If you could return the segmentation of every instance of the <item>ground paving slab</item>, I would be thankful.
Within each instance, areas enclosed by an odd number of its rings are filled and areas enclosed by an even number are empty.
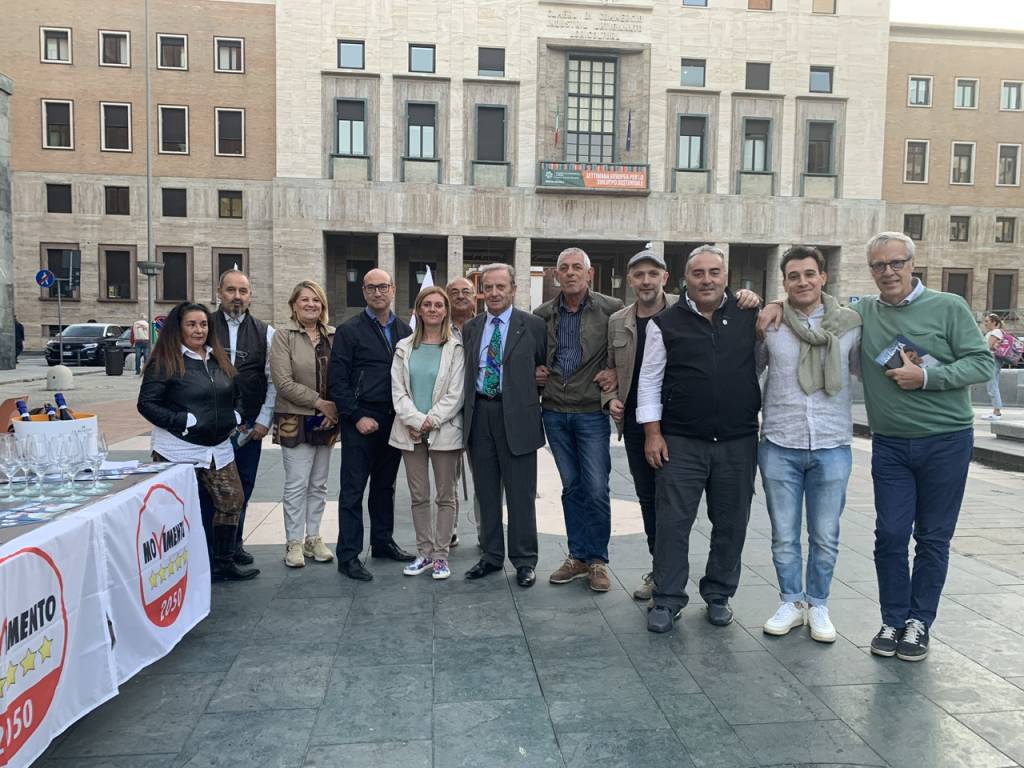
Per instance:
[[[368,559],[375,580],[362,584],[340,577],[333,563],[284,568],[280,452],[267,440],[245,537],[262,575],[250,583],[214,585],[211,614],[173,652],[122,686],[122,693],[64,733],[37,764],[43,768],[132,768],[206,766],[421,768],[559,766],[742,768],[762,766],[925,766],[977,768],[1024,766],[1024,475],[973,465],[929,658],[916,664],[871,656],[867,647],[880,622],[872,558],[873,520],[869,440],[857,439],[831,606],[838,637],[834,644],[817,644],[802,630],[781,638],[764,636],[760,627],[777,605],[768,520],[760,487],[755,497],[733,625],[716,628],[707,623],[695,583],[704,570],[710,527],[702,511],[691,544],[691,602],[669,635],[646,632],[644,608],[630,597],[650,562],[623,450],[613,439],[611,593],[595,594],[583,580],[555,587],[545,578],[563,559],[566,547],[559,506],[560,489],[550,452],[540,452],[538,515],[541,534],[537,585],[527,590],[517,587],[512,567],[472,583],[461,576],[479,557],[472,522],[463,514],[448,581],[401,576],[401,563]],[[403,474],[397,484],[396,541],[410,549],[414,540]],[[338,452],[334,454],[324,535],[332,544],[337,534]],[[145,457],[149,438],[126,436],[111,458]]]

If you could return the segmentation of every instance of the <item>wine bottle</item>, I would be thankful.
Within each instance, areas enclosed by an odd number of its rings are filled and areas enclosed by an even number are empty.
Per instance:
[[[54,396],[59,413],[59,420],[64,421],[74,420],[75,416],[70,410],[67,405],[64,397],[62,393],[58,392]]]
[[[48,421],[57,421],[59,420],[53,405],[49,403],[44,404],[44,409],[47,416]]]
[[[20,415],[20,419],[23,421],[31,421],[31,418],[26,402],[22,400],[18,400],[16,403],[16,407]]]

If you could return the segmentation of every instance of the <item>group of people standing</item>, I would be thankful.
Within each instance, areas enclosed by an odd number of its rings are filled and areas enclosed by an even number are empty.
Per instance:
[[[781,259],[785,298],[758,312],[760,298],[749,291],[730,292],[725,252],[706,244],[687,258],[682,296],[665,293],[669,272],[661,254],[647,248],[628,260],[627,279],[636,301],[630,305],[592,290],[593,268],[585,251],[569,247],[556,260],[559,294],[531,313],[515,308],[516,275],[507,263],[482,267],[477,287],[464,277],[419,291],[410,328],[392,309],[396,285],[386,270],[372,269],[362,281],[366,309],[336,329],[328,324],[327,298],[317,283],[302,280],[289,299],[290,319],[277,331],[248,314],[252,290],[244,273],[231,269],[220,278],[218,311],[185,302],[172,310],[145,370],[138,410],[153,423],[153,455],[196,464],[216,579],[250,579],[258,573],[240,541],[245,509],[256,476],[261,441],[270,429],[282,450],[287,566],[334,560],[341,574],[364,582],[374,578],[364,563],[364,494],[369,515],[369,555],[404,563],[404,574],[449,578],[449,550],[458,543],[458,480],[468,467],[475,486],[474,514],[481,558],[464,576],[474,580],[502,570],[507,555],[523,588],[535,584],[538,544],[536,521],[537,451],[547,442],[561,478],[568,553],[548,581],[559,585],[583,578],[596,593],[610,590],[610,417],[624,443],[653,563],[633,597],[649,601],[647,629],[667,633],[687,602],[689,536],[703,496],[712,527],[709,558],[698,587],[712,625],[730,624],[758,466],[770,518],[781,603],[763,629],[778,636],[809,623],[812,638],[826,643],[836,639],[827,606],[852,458],[851,374],[862,378],[873,437],[872,466],[877,517],[875,556],[883,621],[871,651],[912,660],[924,658],[948,563],[948,551],[962,497],[973,439],[969,386],[991,378],[992,357],[962,299],[926,288],[911,274],[915,243],[900,233],[880,233],[867,244],[867,259],[880,294],[845,308],[823,291],[828,279],[822,254],[812,247],[794,246]],[[333,554],[320,536],[332,446],[341,439],[340,535]],[[394,541],[394,488],[400,463],[405,462],[417,551],[408,553]],[[809,548],[805,572],[801,549],[805,507]],[[910,536],[918,542],[912,575],[907,563]],[[486,307],[476,315],[478,290]]]

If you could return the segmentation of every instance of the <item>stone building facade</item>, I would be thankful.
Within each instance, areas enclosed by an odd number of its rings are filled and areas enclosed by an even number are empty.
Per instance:
[[[1008,316],[1013,326],[1021,326],[1018,309],[1024,302],[1024,287],[1020,280],[1024,218],[1024,191],[1021,184],[1022,144],[1024,140],[1024,32],[893,24],[890,41],[883,196],[887,202],[886,227],[907,233],[917,241],[916,269],[929,287],[962,294],[978,315],[991,310]]]

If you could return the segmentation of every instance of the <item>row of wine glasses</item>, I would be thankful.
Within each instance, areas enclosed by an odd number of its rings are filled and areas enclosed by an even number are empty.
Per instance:
[[[111,489],[111,485],[99,481],[99,470],[108,453],[107,442],[102,432],[96,432],[95,439],[87,432],[74,432],[56,436],[0,434],[0,471],[7,480],[7,487],[3,502],[13,503],[19,494],[36,502],[57,501],[79,503],[91,496],[105,493]],[[91,484],[87,487],[75,486],[78,475],[87,470],[91,471]],[[59,481],[54,485],[46,483],[47,469],[56,468]],[[16,488],[16,479],[20,471],[26,479],[22,488]]]

